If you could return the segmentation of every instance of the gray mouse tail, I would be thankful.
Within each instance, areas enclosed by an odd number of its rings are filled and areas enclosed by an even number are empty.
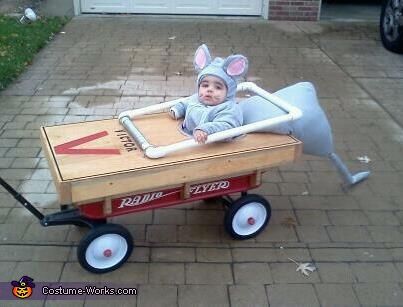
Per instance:
[[[352,174],[347,167],[336,153],[330,153],[328,156],[329,158],[336,167],[341,176],[342,176],[345,183],[351,186],[364,180],[369,177],[370,172],[368,171],[359,172],[355,174]]]

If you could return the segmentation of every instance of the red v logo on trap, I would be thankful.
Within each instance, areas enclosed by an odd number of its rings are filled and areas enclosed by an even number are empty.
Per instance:
[[[95,149],[73,148],[78,146],[92,141],[106,136],[108,135],[107,131],[101,131],[101,132],[90,135],[71,141],[55,146],[54,149],[56,154],[71,154],[84,155],[95,154],[108,155],[121,154],[119,149],[111,149],[101,148]]]

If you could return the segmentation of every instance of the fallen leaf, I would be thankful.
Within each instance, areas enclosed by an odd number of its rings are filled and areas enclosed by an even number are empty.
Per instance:
[[[366,155],[364,156],[357,157],[357,160],[363,163],[368,163],[372,160],[367,156]]]
[[[308,191],[303,191],[305,192],[302,192],[303,197],[304,196],[309,194]]]
[[[308,271],[312,272],[316,270],[316,268],[313,264],[308,262],[309,263],[300,263],[289,257],[287,258],[298,266],[297,267],[296,272],[300,271],[303,275],[308,276],[309,276],[309,272]]]
[[[174,36],[170,37],[167,39],[172,40],[176,39],[176,36]]]
[[[178,76],[182,75],[182,72],[175,72],[175,75],[179,75]]]
[[[297,272],[300,271],[303,275],[308,276],[309,276],[309,272],[312,272],[316,270],[316,267],[311,263],[300,263],[297,268],[296,270]]]

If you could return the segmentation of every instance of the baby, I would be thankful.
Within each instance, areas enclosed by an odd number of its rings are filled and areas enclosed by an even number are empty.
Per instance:
[[[184,117],[182,128],[185,133],[193,136],[196,141],[201,144],[206,142],[208,135],[221,131],[240,126],[244,123],[241,109],[235,100],[237,80],[242,77],[247,73],[248,63],[247,59],[241,55],[232,55],[225,59],[219,58],[215,58],[212,62],[208,47],[203,44],[197,50],[194,57],[194,65],[197,72],[199,72],[197,79],[197,94],[191,96],[173,106],[170,110],[171,115],[175,120]]]

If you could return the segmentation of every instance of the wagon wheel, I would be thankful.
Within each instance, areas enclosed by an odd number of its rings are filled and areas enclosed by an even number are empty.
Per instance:
[[[127,229],[122,226],[115,224],[104,224],[92,228],[81,240],[77,249],[77,255],[80,265],[87,270],[94,273],[104,273],[112,271],[118,268],[128,259],[132,252],[133,248],[133,238]]]
[[[224,221],[225,229],[233,238],[242,240],[251,238],[255,236],[265,228],[269,221],[271,216],[271,208],[269,202],[259,195],[250,194],[241,197],[232,204],[226,213]]]

